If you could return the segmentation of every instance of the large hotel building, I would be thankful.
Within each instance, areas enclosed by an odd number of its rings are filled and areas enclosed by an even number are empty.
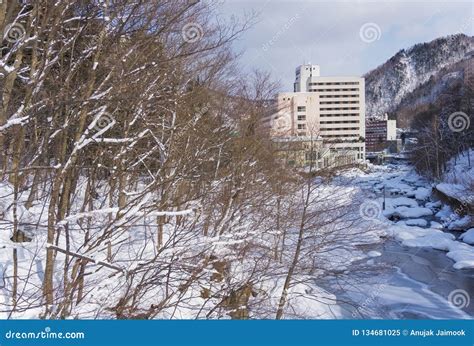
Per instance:
[[[365,82],[363,78],[357,77],[321,77],[319,65],[306,64],[296,68],[296,79],[294,85],[294,92],[279,93],[277,97],[278,112],[264,120],[271,129],[272,137],[278,141],[285,138],[288,143],[292,138],[301,142],[306,138],[312,141],[317,140],[325,151],[333,157],[345,157],[352,161],[365,159]]]

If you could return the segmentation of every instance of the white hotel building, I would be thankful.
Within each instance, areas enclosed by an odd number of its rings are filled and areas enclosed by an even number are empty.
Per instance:
[[[355,160],[365,159],[365,144],[363,140],[365,133],[365,82],[363,78],[357,77],[320,77],[320,69],[318,65],[307,64],[296,68],[296,80],[294,84],[294,92],[280,93],[277,98],[278,112],[267,118],[266,122],[271,128],[271,133],[274,138],[285,137],[285,138],[306,137],[322,141],[322,145],[336,155],[352,156]]]

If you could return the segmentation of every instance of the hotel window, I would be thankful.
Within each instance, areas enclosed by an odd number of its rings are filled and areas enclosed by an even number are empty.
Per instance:
[[[306,129],[306,125],[304,124],[298,124],[297,126],[298,130],[302,130]]]
[[[297,120],[302,121],[306,120],[306,116],[304,115],[298,115],[297,118]]]
[[[302,112],[306,111],[306,106],[298,106],[297,109],[298,112]]]

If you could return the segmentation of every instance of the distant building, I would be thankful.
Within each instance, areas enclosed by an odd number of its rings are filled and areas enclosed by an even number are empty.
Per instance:
[[[307,167],[311,166],[314,170],[317,170],[350,164],[357,162],[357,152],[353,151],[349,151],[342,153],[324,146],[324,142],[321,138],[317,138],[302,136],[290,136],[288,137],[275,137],[273,141],[278,158],[287,165],[297,167]]]
[[[468,86],[473,92],[474,90],[474,51],[470,51],[472,52],[468,53],[468,58],[466,62],[466,67],[464,73],[464,84]]]
[[[365,146],[363,140],[365,133],[365,79],[358,77],[321,77],[319,65],[308,64],[297,67],[294,91],[279,94],[277,98],[278,113],[270,115],[264,120],[270,129],[273,138],[290,138],[294,137],[319,138],[322,142],[322,147],[328,149],[327,154],[334,158],[339,156],[343,157],[342,162],[365,159]]]
[[[397,139],[396,124],[396,120],[389,120],[387,115],[385,114],[382,119],[368,119],[366,122],[366,126],[365,143],[367,152],[378,152],[387,149],[395,151],[397,146],[396,143]]]

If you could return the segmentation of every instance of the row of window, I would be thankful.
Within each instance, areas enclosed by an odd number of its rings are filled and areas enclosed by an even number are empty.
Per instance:
[[[360,120],[354,120],[350,121],[322,121],[319,123],[324,124],[335,124],[352,123],[357,123],[358,125],[359,121]]]
[[[310,86],[317,85],[359,85],[359,82],[312,82],[314,83],[309,83]]]
[[[337,88],[335,89],[310,89],[310,92],[326,92],[343,91],[359,91],[359,88]]]
[[[333,131],[350,130],[358,130],[361,128],[357,127],[350,127],[346,128],[327,128],[321,130],[326,132],[329,131]]]
[[[378,131],[366,131],[368,130],[364,131],[367,133],[367,136],[373,135],[376,136],[380,134],[385,134],[388,132],[386,131],[382,131],[384,130]]]
[[[337,117],[354,116],[359,116],[359,114],[357,113],[341,113],[337,114],[320,114],[320,117]]]
[[[343,121],[322,121],[319,123],[324,124],[346,124],[350,123],[354,124],[358,124],[361,122],[358,120],[347,120]],[[306,119],[306,115],[298,115],[297,118],[298,121],[305,121]],[[369,137],[372,134],[368,134]]]
[[[325,134],[320,136],[323,138],[338,138],[343,137],[347,138],[350,137],[355,139],[359,137],[357,135],[349,134],[333,135],[327,135]]]
[[[359,104],[359,101],[321,101],[320,104]]]
[[[368,124],[366,124],[367,129],[368,129],[372,131],[386,131],[387,129],[387,127],[385,126],[381,127],[383,126],[375,127],[371,126]]]
[[[321,111],[339,110],[359,110],[359,107],[327,107],[323,108],[320,108]]]
[[[386,138],[386,135],[384,135],[370,136],[366,135],[366,138],[369,140],[381,138],[381,137]]]
[[[359,95],[357,94],[349,94],[347,95],[321,95],[318,97],[323,98],[344,98],[355,97],[359,97]]]
[[[325,92],[344,91],[359,91],[359,89],[357,88],[344,88],[342,89],[312,89],[308,91],[313,92]],[[357,94],[351,94],[347,95],[319,95],[320,98],[344,98],[355,97],[359,97],[359,95]],[[284,101],[290,101],[291,99],[290,97],[286,98],[285,97],[281,99]],[[305,108],[305,105],[300,107]]]
[[[367,143],[378,142],[381,140],[385,141],[387,140],[384,136],[381,136],[377,137],[373,137],[375,138],[370,137],[366,137],[365,140]]]

